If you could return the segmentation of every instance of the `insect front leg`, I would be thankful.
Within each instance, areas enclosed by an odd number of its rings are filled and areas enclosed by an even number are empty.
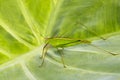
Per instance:
[[[42,52],[42,56],[39,58],[42,58],[42,62],[40,66],[39,67],[43,66],[44,60],[49,47],[48,43],[46,43],[43,48]]]
[[[42,51],[42,55],[40,56],[41,60],[44,56],[45,50],[48,44],[47,42],[43,47]]]
[[[66,68],[63,57],[63,49],[65,48],[62,48],[62,50],[59,50],[57,47],[57,50],[59,53],[61,57],[61,60],[63,64],[63,67]]]

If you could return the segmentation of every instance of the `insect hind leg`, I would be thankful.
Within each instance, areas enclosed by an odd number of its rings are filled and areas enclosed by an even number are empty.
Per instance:
[[[89,44],[92,46],[103,51],[108,53],[114,56],[117,55],[118,55],[118,53],[114,53],[104,49],[93,44]]]

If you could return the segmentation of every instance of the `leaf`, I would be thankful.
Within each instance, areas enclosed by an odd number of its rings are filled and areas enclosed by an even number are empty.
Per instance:
[[[88,39],[92,37],[97,37],[103,36],[101,37],[107,37],[114,34],[119,32],[120,31],[119,22],[119,18],[118,20],[119,14],[119,6],[117,4],[117,0],[116,1],[110,0],[109,2],[106,0],[102,1],[88,0],[90,1],[82,0],[65,0],[58,10],[60,10],[57,12],[57,16],[55,16],[55,21],[54,19],[55,24],[53,24],[52,28],[53,28],[50,33],[52,33],[52,35],[60,36],[64,37],[77,38],[84,39],[88,38]],[[97,36],[96,35],[97,33]],[[106,35],[108,36],[105,36]]]
[[[44,65],[41,67],[38,66],[41,64],[41,59],[39,58],[41,54],[43,45],[44,45],[44,41],[43,37],[45,38],[57,36],[58,37],[67,37],[75,39],[76,38],[88,40],[92,41],[92,45],[93,44],[106,50],[116,53],[120,54],[120,48],[119,50],[120,45],[119,40],[120,42],[120,32],[119,34],[120,28],[119,17],[120,11],[119,0],[105,0],[0,0],[0,65],[0,80],[57,80],[120,80],[120,73],[119,66],[120,58],[119,60],[120,55],[113,56],[104,51],[90,45],[86,44],[79,44],[75,46],[67,47],[63,50],[64,54],[64,61],[68,68],[63,68],[63,64],[61,62],[61,58],[56,49],[54,48],[49,49],[47,56],[46,56]],[[105,40],[100,39],[101,36],[107,39]],[[91,33],[93,30],[95,34]]]

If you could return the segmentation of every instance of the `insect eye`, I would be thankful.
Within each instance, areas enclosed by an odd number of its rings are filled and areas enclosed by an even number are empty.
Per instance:
[[[82,40],[77,40],[80,41]]]

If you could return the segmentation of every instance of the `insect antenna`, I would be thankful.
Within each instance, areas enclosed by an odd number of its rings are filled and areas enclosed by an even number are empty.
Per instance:
[[[41,38],[45,39],[43,38],[45,38],[41,32],[40,34]]]

